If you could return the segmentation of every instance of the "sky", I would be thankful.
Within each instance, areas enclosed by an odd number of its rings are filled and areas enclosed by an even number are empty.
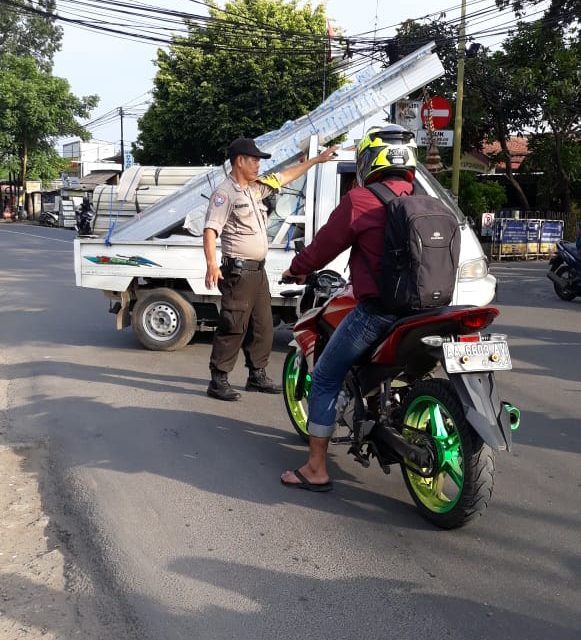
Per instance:
[[[73,94],[80,96],[98,94],[101,102],[91,115],[92,120],[121,106],[130,113],[141,113],[146,106],[156,71],[154,63],[157,47],[146,43],[128,40],[64,24],[64,34],[61,51],[55,55],[53,74],[68,79]],[[328,16],[347,36],[376,31],[379,38],[394,35],[397,24],[408,19],[418,18],[444,10],[448,20],[459,16],[460,0],[408,0],[401,2],[389,0],[312,0],[311,5],[325,4]],[[197,14],[205,13],[204,7],[192,0],[149,0],[148,5]],[[108,141],[119,145],[121,137],[120,118],[114,116],[107,124],[91,130],[95,139]],[[488,16],[472,19],[474,31],[515,20],[511,12],[499,15],[494,11]],[[138,135],[136,116],[128,116],[123,119],[124,133],[123,138],[127,149]],[[470,13],[494,7],[494,0],[467,0],[468,34],[471,30]],[[502,35],[478,40],[489,47],[502,41]],[[57,0],[57,10],[61,9]]]

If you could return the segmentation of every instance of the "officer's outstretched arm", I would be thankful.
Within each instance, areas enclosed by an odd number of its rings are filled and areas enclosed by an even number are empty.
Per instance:
[[[316,164],[327,162],[335,157],[338,146],[334,146],[324,150],[318,155],[305,161],[291,166],[283,170],[279,173],[281,186],[283,186],[297,179],[305,173]]]

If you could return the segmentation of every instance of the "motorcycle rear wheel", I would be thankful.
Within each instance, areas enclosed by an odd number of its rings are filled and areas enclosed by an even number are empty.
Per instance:
[[[293,426],[303,441],[308,442],[308,400],[311,384],[311,376],[310,372],[307,373],[304,385],[304,390],[301,398],[297,400],[294,395],[299,382],[300,366],[302,354],[298,349],[292,348],[286,357],[283,368],[283,395],[286,409]]]
[[[577,295],[569,289],[561,287],[556,283],[554,283],[554,290],[558,297],[565,301],[572,301]],[[555,271],[556,275],[564,279],[569,281],[573,278],[569,267],[565,264],[558,267]]]
[[[402,464],[402,472],[406,486],[422,516],[443,530],[461,527],[478,517],[485,511],[492,495],[494,480],[494,452],[478,435],[466,420],[460,403],[450,382],[444,379],[432,379],[418,383],[406,398],[403,407],[403,434],[406,438],[405,425],[427,432],[434,439],[437,451],[438,470],[432,478],[423,478]],[[413,437],[410,430],[407,437]]]

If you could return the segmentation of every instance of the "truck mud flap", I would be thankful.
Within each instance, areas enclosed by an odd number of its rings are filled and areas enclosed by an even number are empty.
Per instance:
[[[454,374],[449,376],[458,397],[462,404],[467,420],[483,440],[494,450],[511,450],[512,440],[511,418],[503,403],[498,396],[493,373],[472,373]]]
[[[114,314],[116,317],[116,329],[119,331],[131,325],[130,315],[131,291],[127,290],[121,292],[119,295],[119,300],[114,303],[112,302],[112,298],[110,295],[110,305],[109,312]]]

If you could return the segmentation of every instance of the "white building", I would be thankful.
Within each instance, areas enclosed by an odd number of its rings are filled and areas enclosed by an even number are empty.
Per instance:
[[[96,140],[85,142],[80,140],[76,140],[63,145],[62,152],[62,157],[70,161],[71,166],[68,172],[69,177],[82,178],[94,171],[122,171],[122,164],[113,160],[117,155],[114,143]]]

